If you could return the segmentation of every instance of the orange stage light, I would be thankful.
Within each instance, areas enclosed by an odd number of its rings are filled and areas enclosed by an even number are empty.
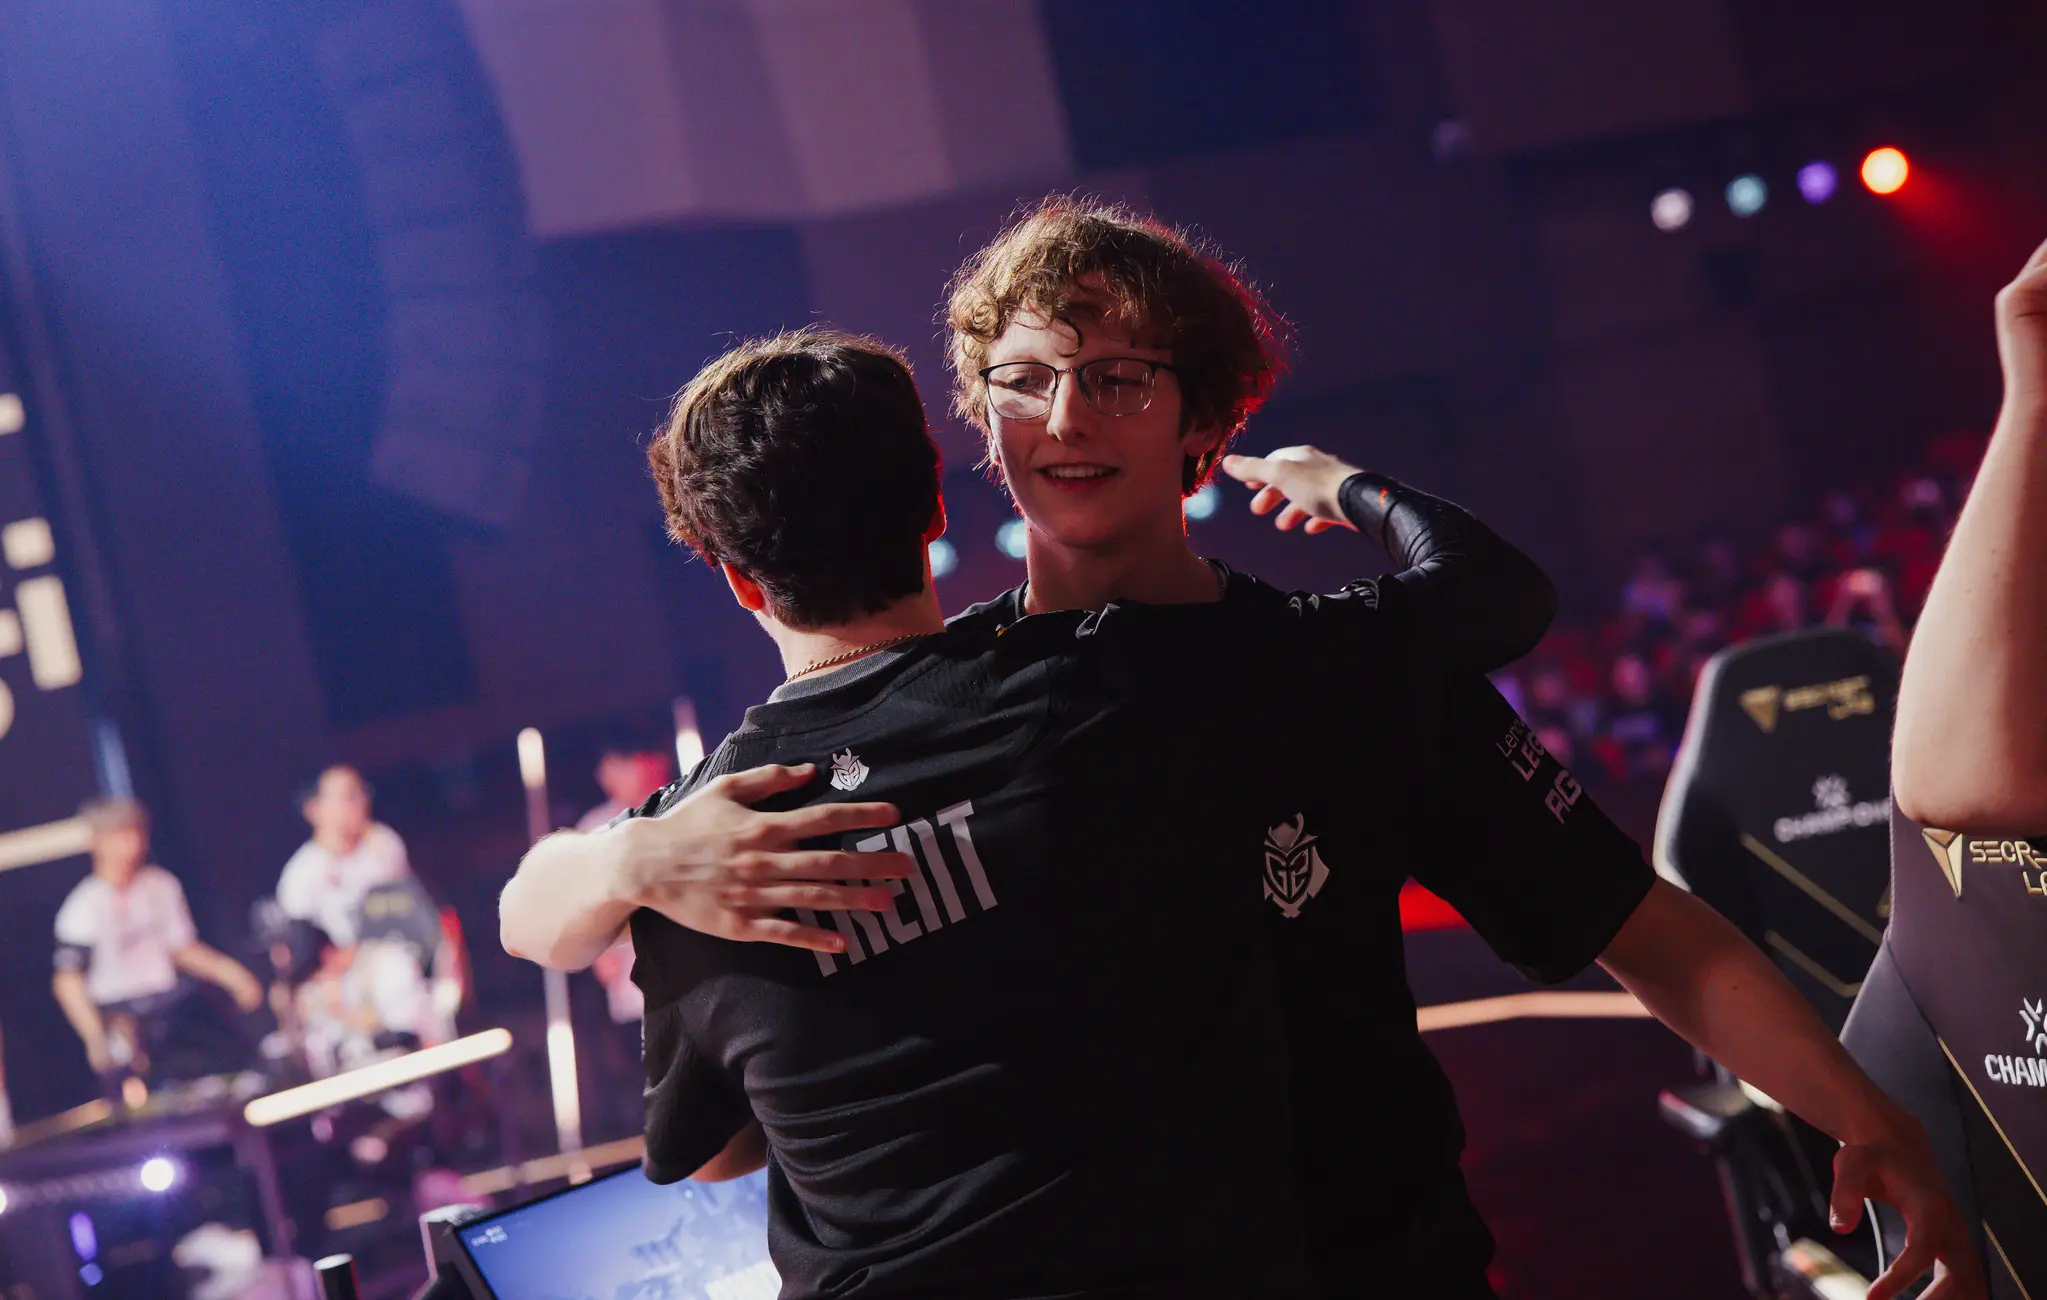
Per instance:
[[[1861,169],[1862,180],[1869,190],[1880,195],[1888,195],[1897,192],[1905,183],[1909,174],[1909,166],[1906,156],[1897,148],[1885,147],[1872,151],[1865,157]]]

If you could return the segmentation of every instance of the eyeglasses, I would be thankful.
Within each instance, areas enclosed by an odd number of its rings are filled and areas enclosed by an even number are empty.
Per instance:
[[[994,414],[1013,420],[1035,420],[1049,413],[1061,376],[1071,374],[1088,406],[1100,414],[1116,417],[1138,414],[1148,408],[1153,398],[1157,371],[1177,372],[1177,367],[1164,363],[1134,358],[1099,358],[1080,366],[1064,369],[1040,362],[1013,362],[989,367],[978,372],[987,389],[989,405]]]

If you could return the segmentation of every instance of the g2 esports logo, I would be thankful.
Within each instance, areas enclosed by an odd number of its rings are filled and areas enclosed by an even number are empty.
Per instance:
[[[830,784],[838,790],[850,792],[865,782],[871,770],[849,749],[843,753],[833,754],[830,761]]]
[[[1287,918],[1297,918],[1303,906],[1320,892],[1328,878],[1328,868],[1319,855],[1316,837],[1305,832],[1305,814],[1300,814],[1290,823],[1269,829],[1264,846],[1265,869],[1264,893]]]
[[[2022,1000],[2020,1011],[2025,1041],[2032,1053],[2011,1055],[1987,1054],[1984,1061],[1984,1072],[1990,1081],[2006,1085],[2039,1088],[2047,1087],[2047,999]]]

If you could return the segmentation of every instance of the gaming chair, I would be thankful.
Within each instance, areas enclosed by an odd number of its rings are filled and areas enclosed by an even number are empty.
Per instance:
[[[1890,909],[1887,839],[1889,736],[1898,678],[1896,658],[1858,631],[1815,628],[1754,642],[1716,654],[1703,672],[1658,819],[1653,856],[1659,872],[1715,907],[1762,948],[1837,1032],[1843,1025],[1879,948]],[[1704,1080],[1668,1090],[1659,1101],[1666,1119],[1701,1142],[1715,1158],[1731,1216],[1745,1284],[1756,1297],[1859,1294],[1879,1264],[1875,1235],[1841,1238],[1827,1226],[1834,1142],[1702,1058]]]
[[[1973,1226],[1994,1300],[2047,1296],[2047,1033],[2047,843],[1923,828],[1895,813],[1891,820],[1893,911],[1890,929],[1848,1021],[1843,1042],[1874,1080],[1924,1124],[1958,1205]],[[1902,1247],[1902,1227],[1886,1212],[1878,1216],[1887,1251]]]

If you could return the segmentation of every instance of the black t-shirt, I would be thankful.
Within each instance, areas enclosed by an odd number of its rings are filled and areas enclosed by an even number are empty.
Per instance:
[[[1633,912],[1655,879],[1639,847],[1608,819],[1483,676],[1445,667],[1437,630],[1403,583],[1358,583],[1331,597],[1288,592],[1231,572],[1220,604],[1127,608],[1123,634],[1161,661],[1174,654],[1217,671],[1210,693],[1235,740],[1233,816],[1260,809],[1260,860],[1268,933],[1280,969],[1291,1056],[1297,1185],[1311,1252],[1327,1295],[1355,1294],[1361,1286],[1444,1296],[1489,1295],[1484,1276],[1494,1242],[1469,1198],[1457,1163],[1465,1138],[1450,1084],[1421,1038],[1405,970],[1398,895],[1410,876],[1453,904],[1500,957],[1536,981],[1559,982],[1590,966]],[[1008,592],[977,612],[1004,622],[1017,616],[1021,591]]]
[[[1598,808],[1491,685],[1476,673],[1441,670],[1430,632],[1399,607],[1404,589],[1382,581],[1376,631],[1382,643],[1361,654],[1361,628],[1331,598],[1284,593],[1247,576],[1233,575],[1223,607],[1249,623],[1298,622],[1311,634],[1289,650],[1302,661],[1295,676],[1266,679],[1313,684],[1274,698],[1269,730],[1315,756],[1288,773],[1298,784],[1274,818],[1265,843],[1269,933],[1282,971],[1293,1069],[1298,1179],[1312,1251],[1328,1295],[1351,1294],[1367,1284],[1392,1294],[1483,1295],[1493,1240],[1469,1198],[1458,1164],[1465,1137],[1451,1086],[1419,1033],[1406,974],[1398,898],[1410,876],[1453,905],[1501,958],[1539,982],[1568,979],[1595,961],[1647,893],[1654,877],[1639,847]]]
[[[645,910],[633,917],[637,981],[647,994],[648,1174],[664,1181],[686,1176],[755,1116],[770,1139],[771,1249],[789,1296],[1313,1295],[1293,1186],[1281,993],[1262,931],[1260,778],[1242,775],[1226,715],[1186,696],[1192,665],[1157,664],[1116,607],[1093,615],[1043,615],[1008,625],[985,614],[964,617],[890,662],[819,691],[758,706],[689,779],[639,810],[656,814],[710,776],[763,763],[813,761],[831,775],[799,798],[892,801],[906,821],[891,831],[845,837],[851,849],[905,849],[921,863],[891,912],[830,916],[849,942],[839,956],[728,942],[686,931]]]
[[[1235,574],[1221,603],[1020,618],[1014,591],[955,620],[955,634],[1001,630],[993,706],[973,709],[991,736],[1018,728],[1025,695],[1064,690],[1065,704],[1028,714],[1035,729],[1010,835],[1042,852],[1021,874],[1046,890],[1077,888],[1103,905],[1035,916],[1050,941],[1088,933],[1086,983],[1036,989],[1043,1039],[1000,1031],[976,1050],[1043,1055],[1041,1067],[1081,1091],[987,1091],[965,1101],[948,1142],[987,1159],[956,1181],[957,1240],[931,1229],[910,1234],[961,1250],[968,1272],[930,1274],[896,1256],[899,1276],[938,1286],[986,1265],[980,1215],[995,1220],[995,1240],[1029,1251],[1070,1235],[1050,1217],[1013,1214],[1019,1131],[1034,1123],[1089,1137],[1062,1153],[1117,1151],[1126,1190],[1137,1188],[1216,1293],[1281,1294],[1232,1282],[1203,1253],[1266,1261],[1304,1233],[1331,1295],[1394,1284],[1481,1295],[1491,1243],[1457,1172],[1462,1135],[1449,1085],[1420,1039],[1404,969],[1397,894],[1410,873],[1454,903],[1501,955],[1538,979],[1566,978],[1596,957],[1640,900],[1652,877],[1637,848],[1596,811],[1482,677],[1443,673],[1398,584],[1359,584],[1333,597],[1290,595]],[[1250,1102],[1257,1127],[1248,1151],[1238,1117],[1213,1110],[1186,1152],[1169,1160],[1139,1098],[1154,1085],[1118,1091],[1139,1040],[1118,1035],[1148,1017],[1202,1046],[1186,1066],[1229,1074],[1193,1091],[1209,1098],[1260,1086],[1241,1063],[1283,1023],[1295,1065],[1288,1089]],[[872,1232],[875,1205],[907,1208],[906,1229],[926,1212],[914,1195],[873,1189],[937,1186],[926,1171],[898,1172],[909,1108],[865,1131],[893,1162],[852,1169],[846,1197],[784,1167],[786,1135],[763,1113],[777,1157],[779,1261],[829,1202],[848,1236]],[[677,1177],[711,1154],[764,1099],[750,1071],[662,1166],[663,1128],[680,1109],[659,1081],[650,1100],[650,1168]],[[1187,950],[1189,916],[1216,930],[1212,889],[1247,881],[1280,977],[1276,988],[1234,944],[1202,939],[1193,965],[1166,952]],[[775,704],[757,712],[696,778],[760,762],[812,759],[879,774],[868,749],[824,733],[781,748],[747,741],[757,722],[783,729]],[[948,772],[979,772],[986,763],[944,709],[925,709],[891,743]],[[910,664],[805,702],[828,729],[921,679]],[[1077,1266],[1096,1249],[1143,1278],[1172,1265],[1143,1251],[1148,1238],[1119,1229],[1060,1252]],[[974,991],[1011,1005],[1033,992],[1023,968],[946,965],[946,980],[973,971]],[[649,1070],[674,1060],[707,1075],[703,1043],[730,1042],[730,1025],[677,1049],[650,1011]],[[1177,1176],[1215,1192],[1176,1232],[1165,1217]],[[965,991],[879,991],[874,1002],[926,1003],[971,1016]],[[843,1040],[810,1044],[816,1065],[883,1060]],[[950,789],[916,800],[866,778],[849,796],[940,808]],[[872,1284],[877,1271],[864,1265],[813,1273],[827,1285]],[[643,941],[640,974],[653,1006],[676,994],[651,968]],[[1107,1183],[1100,1170],[1059,1188],[1074,1206]],[[691,937],[677,945],[733,961],[737,946]],[[801,953],[758,958],[818,970],[819,959]],[[1001,959],[994,932],[970,964]],[[875,1077],[849,1090],[870,1097],[888,1088]],[[1299,1141],[1289,1143],[1284,1113],[1297,1116]],[[1009,1064],[1004,1082],[1038,1076]]]

